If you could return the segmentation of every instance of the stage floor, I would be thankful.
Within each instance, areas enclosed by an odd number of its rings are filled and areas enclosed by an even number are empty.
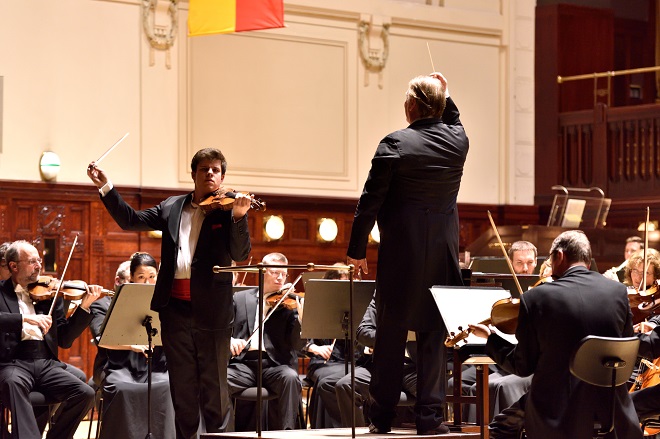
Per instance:
[[[294,439],[307,438],[327,439],[336,438],[351,438],[351,428],[338,428],[336,429],[300,430],[272,431],[263,431],[261,437],[267,439]],[[390,433],[381,435],[370,434],[365,426],[360,428],[356,428],[355,437],[363,439],[411,439],[430,438],[434,437],[446,439],[451,439],[478,438],[480,433],[452,432],[442,435],[418,436],[415,430],[394,428]],[[201,434],[200,439],[206,439],[220,438],[229,439],[253,439],[258,437],[256,432],[236,432],[232,433],[207,433]]]

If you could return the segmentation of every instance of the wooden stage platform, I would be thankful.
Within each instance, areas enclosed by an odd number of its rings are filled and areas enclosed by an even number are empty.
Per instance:
[[[334,428],[336,429],[297,430],[275,431],[262,431],[261,437],[265,439],[296,439],[309,438],[320,439],[351,438],[351,428]],[[433,438],[452,439],[479,438],[479,433],[456,432],[452,432],[442,435],[438,435],[418,436],[415,430],[395,428],[389,433],[380,435],[368,433],[366,426],[360,428],[356,428],[355,437],[362,439],[410,439]],[[258,437],[256,432],[236,432],[232,433],[205,433],[200,436],[201,439],[215,439],[219,438],[228,439],[254,439]]]

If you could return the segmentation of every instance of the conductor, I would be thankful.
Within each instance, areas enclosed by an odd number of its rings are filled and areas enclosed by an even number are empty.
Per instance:
[[[370,388],[372,400],[367,406],[371,433],[382,434],[390,431],[401,389],[407,333],[411,329],[417,333],[417,377],[416,426],[418,434],[443,434],[450,430],[443,424],[442,405],[445,399],[445,355],[443,346],[446,330],[429,288],[434,285],[462,285],[458,256],[459,225],[456,202],[469,145],[456,105],[449,96],[446,79],[439,72],[426,76],[418,76],[410,81],[404,104],[406,119],[410,125],[406,128],[387,135],[379,144],[356,211],[347,256],[348,264],[354,264],[357,274],[368,271],[366,256],[368,236],[377,218],[381,236],[379,250],[376,294],[377,332],[373,359],[374,367]]]

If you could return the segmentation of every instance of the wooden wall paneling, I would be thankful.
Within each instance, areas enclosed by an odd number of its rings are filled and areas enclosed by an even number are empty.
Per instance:
[[[535,204],[539,205],[550,204],[552,200],[552,193],[551,186],[557,183],[557,176],[559,171],[558,135],[557,131],[559,112],[559,85],[557,84],[559,47],[558,27],[559,17],[556,5],[536,7],[535,33],[535,152]]]
[[[559,4],[556,10],[559,15],[558,27],[555,31],[559,39],[558,64],[558,74],[564,76],[610,71],[614,68],[614,15],[612,10],[608,9],[586,7],[564,4]],[[593,80],[567,82],[560,85],[560,103],[559,108],[561,112],[591,109],[594,105]],[[597,88],[601,91],[597,96],[598,102],[607,103],[607,82],[604,78],[598,82]]]
[[[567,167],[562,176],[560,141],[558,130],[559,112],[593,109],[594,105],[594,83],[590,80],[568,82],[557,84],[557,75],[565,76],[613,70],[614,64],[614,18],[611,10],[585,7],[565,4],[536,6],[535,94],[535,205],[551,204],[553,192],[550,188],[565,179],[578,186],[581,175],[566,174],[566,170],[577,171],[577,167]],[[597,83],[597,101],[607,103],[607,83],[605,79]],[[566,133],[581,137],[580,129]],[[571,148],[566,151],[577,154],[579,150]],[[591,140],[583,137],[579,140]]]
[[[9,222],[10,211],[8,199],[4,198],[0,198],[0,243],[6,242],[11,240],[13,233],[10,229]]]
[[[654,15],[649,15],[649,20],[645,21],[615,18],[614,23],[614,70],[621,70],[654,66],[655,62],[654,56],[655,50]],[[613,78],[612,82],[614,91],[613,105],[619,106],[647,104],[655,102],[656,90],[654,72],[645,74],[625,75]],[[639,97],[631,93],[631,84],[634,88],[639,87]],[[655,4],[651,0],[650,4]]]

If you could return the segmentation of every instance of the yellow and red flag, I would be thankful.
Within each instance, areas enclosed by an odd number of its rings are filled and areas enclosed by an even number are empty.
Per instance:
[[[284,27],[283,0],[190,0],[188,22],[188,36],[194,36],[221,33],[229,33],[254,30]]]

